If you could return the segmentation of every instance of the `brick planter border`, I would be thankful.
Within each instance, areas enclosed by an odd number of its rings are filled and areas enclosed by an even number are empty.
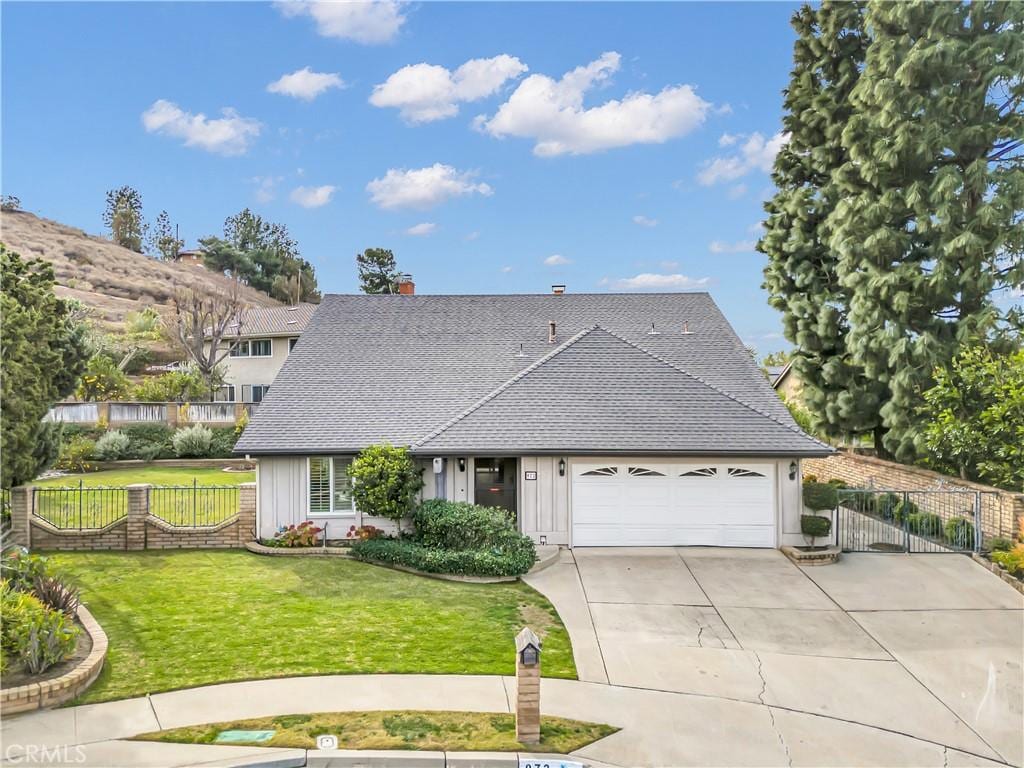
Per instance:
[[[256,541],[249,541],[244,545],[247,550],[256,554],[281,557],[304,556],[335,557],[351,558],[349,547],[329,546],[325,548],[321,546],[311,547],[271,547]]]
[[[1024,583],[1012,575],[999,564],[989,560],[978,553],[971,552],[972,559],[999,577],[1005,582],[1022,594],[1024,594]]]
[[[108,651],[108,639],[104,631],[85,606],[80,605],[77,612],[78,622],[91,639],[92,646],[88,655],[70,671],[56,678],[0,690],[0,709],[5,716],[18,713],[60,705],[75,698],[87,689],[97,678],[103,666]]]
[[[816,566],[832,564],[838,562],[841,552],[839,547],[832,546],[825,549],[813,551],[805,551],[793,546],[785,545],[780,549],[791,561],[800,566]]]

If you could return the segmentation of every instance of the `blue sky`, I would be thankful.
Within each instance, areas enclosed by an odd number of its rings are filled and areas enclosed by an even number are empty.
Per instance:
[[[768,307],[760,287],[763,257],[751,250],[771,183],[767,171],[780,141],[781,96],[791,61],[790,3],[570,3],[566,4],[426,3],[352,5],[238,3],[3,3],[3,191],[20,197],[28,210],[99,234],[105,190],[128,183],[141,191],[148,219],[166,208],[190,247],[199,237],[220,232],[224,218],[246,206],[289,227],[327,292],[356,291],[354,253],[370,246],[390,247],[424,293],[538,292],[562,282],[572,291],[709,289],[743,338],[764,353],[783,346],[778,315]]]

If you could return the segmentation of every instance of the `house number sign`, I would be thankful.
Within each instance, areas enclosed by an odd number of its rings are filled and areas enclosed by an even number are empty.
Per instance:
[[[556,761],[537,759],[519,758],[519,768],[584,768],[583,763],[572,761]]]
[[[525,471],[525,480],[529,481],[533,481],[537,480],[537,471]]]

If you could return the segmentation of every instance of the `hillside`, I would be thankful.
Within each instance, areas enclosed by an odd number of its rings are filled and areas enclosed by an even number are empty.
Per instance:
[[[170,325],[174,292],[183,288],[227,289],[231,280],[198,267],[155,260],[78,229],[27,213],[28,212],[0,212],[0,241],[24,258],[40,258],[53,264],[58,285],[55,291],[60,295],[79,300],[88,307],[93,322],[109,331],[118,332],[127,313],[149,307],[156,309]],[[279,306],[279,302],[254,289],[242,287],[242,298],[252,306]],[[162,358],[172,350],[155,350]]]

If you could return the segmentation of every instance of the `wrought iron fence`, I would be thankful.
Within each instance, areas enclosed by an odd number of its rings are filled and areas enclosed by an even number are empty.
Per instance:
[[[199,485],[195,480],[191,486],[155,486],[150,489],[149,506],[149,513],[172,526],[179,527],[188,527],[216,525],[236,515],[239,507],[239,486],[211,486]]]
[[[838,495],[836,543],[845,551],[868,552],[940,553],[979,551],[982,543],[982,507],[991,505],[991,499],[984,499],[986,492],[959,490],[898,491],[854,489],[840,489]]]
[[[58,528],[73,530],[92,530],[104,528],[127,516],[127,490],[122,487],[85,487],[80,480],[78,486],[35,488],[33,495],[32,514]]]

